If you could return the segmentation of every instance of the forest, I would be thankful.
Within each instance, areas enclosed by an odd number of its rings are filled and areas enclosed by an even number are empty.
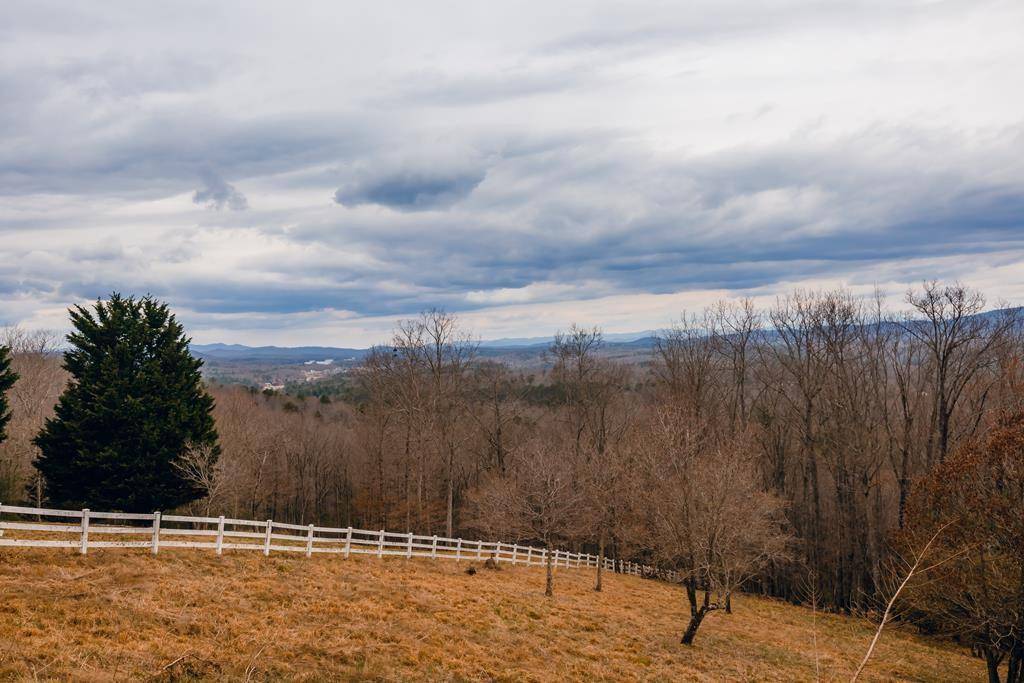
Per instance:
[[[346,399],[269,393],[242,386],[210,385],[219,450],[199,446],[183,454],[176,467],[203,495],[184,507],[196,513],[456,536],[484,531],[512,540],[533,540],[686,571],[692,619],[684,643],[711,609],[730,610],[732,591],[745,590],[847,613],[871,613],[889,598],[910,550],[921,551],[923,534],[938,518],[936,492],[975,456],[1011,439],[1024,402],[1021,365],[1024,338],[1017,309],[990,307],[982,293],[962,285],[930,282],[908,292],[897,314],[880,297],[859,297],[848,291],[795,291],[763,310],[747,300],[723,301],[701,312],[687,313],[658,335],[652,355],[637,362],[616,361],[605,352],[601,329],[571,326],[556,336],[546,353],[544,371],[527,372],[481,356],[472,333],[454,315],[434,309],[398,324],[388,344],[373,348],[353,375]],[[19,379],[8,392],[11,418],[0,452],[0,501],[46,503],[33,441],[68,381],[58,355],[63,343],[55,334],[12,329],[4,339]],[[991,635],[985,657],[1021,662],[1021,595],[1008,634]],[[926,590],[906,615],[926,630],[942,631],[947,621],[925,618]],[[1008,520],[1014,517],[1012,501],[1024,501],[1024,491],[1009,494]]]

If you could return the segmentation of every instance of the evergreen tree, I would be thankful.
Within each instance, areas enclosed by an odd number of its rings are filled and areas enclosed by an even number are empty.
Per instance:
[[[97,301],[93,311],[79,305],[69,311],[74,331],[66,337],[72,347],[64,354],[64,366],[72,378],[35,442],[41,452],[34,463],[45,479],[45,496],[51,504],[63,507],[142,512],[174,508],[201,497],[205,493],[183,475],[175,463],[191,449],[206,448],[214,459],[220,453],[212,412],[213,400],[201,385],[201,361],[191,356],[183,329],[166,305],[148,296],[138,299],[113,293],[107,302]]]
[[[17,380],[19,376],[10,368],[10,351],[8,347],[0,346],[0,444],[7,438],[6,431],[6,427],[11,417],[7,397],[7,393]]]

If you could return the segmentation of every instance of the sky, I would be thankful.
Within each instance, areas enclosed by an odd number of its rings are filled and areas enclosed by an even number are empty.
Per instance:
[[[765,305],[791,290],[846,287],[860,294],[880,289],[897,305],[908,287],[935,278],[980,288],[993,303],[1024,304],[1024,2],[983,0],[843,2],[749,0],[592,2],[188,2],[3,0],[0,40],[0,324],[64,330],[68,307],[118,291],[168,300],[197,343],[361,346],[385,340],[396,321],[433,306],[449,310],[481,338],[546,336],[575,322],[617,333],[652,329],[721,298],[750,297]]]

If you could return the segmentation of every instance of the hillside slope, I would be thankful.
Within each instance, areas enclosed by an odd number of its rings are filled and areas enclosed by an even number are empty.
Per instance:
[[[677,644],[685,616],[684,594],[676,587],[632,577],[609,575],[604,594],[594,594],[589,570],[559,570],[554,600],[543,598],[543,570],[523,567],[464,574],[466,563],[400,559],[265,557],[261,555],[171,551],[154,558],[141,551],[98,551],[84,558],[69,551],[0,550],[0,680],[192,680],[196,679],[277,680],[369,679],[374,680],[814,680],[812,611],[745,595],[735,600],[735,615],[713,614],[705,622],[692,649]],[[892,630],[884,635],[867,680],[974,680],[984,673],[981,664],[954,646]],[[817,631],[822,679],[846,680],[870,639],[871,626],[862,621],[818,614]]]

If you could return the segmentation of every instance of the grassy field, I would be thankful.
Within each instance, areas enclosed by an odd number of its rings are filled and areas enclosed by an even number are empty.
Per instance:
[[[815,623],[810,610],[749,596],[735,599],[735,615],[713,614],[706,620],[692,649],[678,644],[686,609],[680,588],[632,577],[608,575],[604,594],[593,593],[591,571],[561,569],[556,576],[556,598],[544,599],[542,568],[507,568],[467,576],[464,563],[400,559],[271,557],[234,553],[219,558],[207,551],[167,551],[155,559],[144,552],[107,550],[81,557],[71,552],[0,548],[0,680],[347,680],[730,680],[815,680],[814,632],[817,632],[820,680],[846,680],[870,641],[872,626],[859,620],[819,614]],[[957,647],[894,630],[885,633],[869,671],[868,680],[964,681],[982,679],[984,666]]]

